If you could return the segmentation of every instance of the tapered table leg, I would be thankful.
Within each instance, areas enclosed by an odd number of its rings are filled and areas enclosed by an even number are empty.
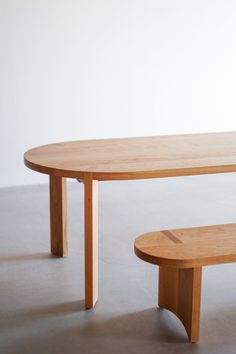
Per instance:
[[[85,174],[84,181],[84,206],[85,218],[84,216],[85,224],[85,288],[85,307],[88,309],[92,308],[95,306],[98,296],[98,181],[92,179],[92,174],[87,173],[89,174]]]
[[[67,249],[67,211],[66,188],[66,178],[58,177],[59,176],[50,175],[50,218],[51,240],[51,253],[57,256],[61,257],[66,256],[68,252]]]
[[[180,319],[184,326],[191,342],[197,342],[199,338],[200,316],[201,285],[202,267],[182,269],[167,267],[159,267],[159,288],[158,305],[171,311]]]

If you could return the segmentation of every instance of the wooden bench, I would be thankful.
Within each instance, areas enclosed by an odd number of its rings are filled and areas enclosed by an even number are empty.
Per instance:
[[[135,254],[144,261],[154,264],[159,265],[159,286],[158,303],[159,307],[168,309],[172,312],[182,321],[191,342],[197,342],[199,338],[200,314],[201,288],[202,266],[227,263],[236,262],[236,224],[228,224],[226,225],[220,225],[160,231],[147,233],[136,238],[134,246]]]

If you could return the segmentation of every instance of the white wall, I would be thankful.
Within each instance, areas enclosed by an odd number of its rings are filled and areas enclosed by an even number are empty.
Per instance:
[[[164,134],[169,133],[229,130],[236,130],[236,2],[225,0],[39,0],[0,0],[0,162],[1,166],[0,186],[18,185],[47,181],[46,177],[25,168],[23,164],[23,152],[30,147],[52,142],[76,139]]]

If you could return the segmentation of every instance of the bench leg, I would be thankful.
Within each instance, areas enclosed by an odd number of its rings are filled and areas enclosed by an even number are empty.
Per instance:
[[[85,306],[87,310],[94,307],[97,301],[98,295],[98,181],[92,179],[92,174],[85,174],[84,181],[84,196],[85,230],[84,229],[85,237],[85,242],[84,240],[85,248]]]
[[[51,241],[51,253],[57,256],[62,257],[67,255],[67,215],[66,184],[66,178],[58,177],[59,176],[50,175],[50,219]]]
[[[163,267],[159,267],[159,286],[158,305],[171,311],[180,319],[184,326],[188,335],[190,342],[197,342],[199,338],[200,316],[201,286],[202,267],[194,268],[181,269],[161,266]]]

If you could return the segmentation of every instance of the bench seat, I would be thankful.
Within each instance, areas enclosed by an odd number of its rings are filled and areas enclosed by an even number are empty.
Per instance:
[[[199,267],[209,265],[225,263],[236,262],[236,224],[226,224],[224,225],[218,225],[170,230],[166,230],[148,233],[140,236],[136,239],[134,245],[136,255],[144,261],[158,265],[184,268]]]

